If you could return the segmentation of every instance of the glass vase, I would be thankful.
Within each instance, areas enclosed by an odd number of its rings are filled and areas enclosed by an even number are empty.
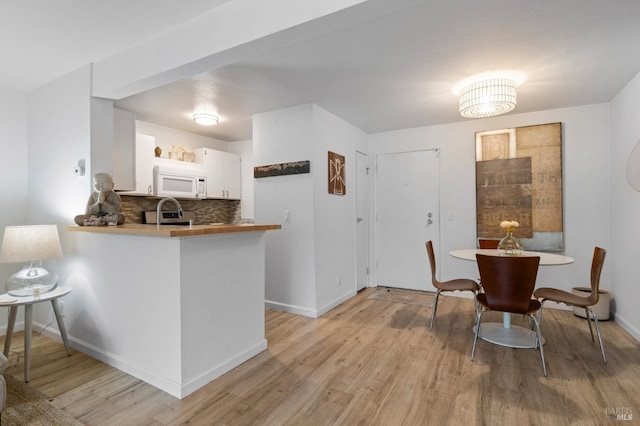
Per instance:
[[[507,235],[503,238],[501,240],[498,245],[498,250],[501,254],[508,255],[516,256],[521,254],[523,250],[522,246],[519,240],[515,237],[514,237],[512,232],[507,232]]]

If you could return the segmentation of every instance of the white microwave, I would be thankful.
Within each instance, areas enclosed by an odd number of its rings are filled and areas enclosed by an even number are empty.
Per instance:
[[[202,199],[206,198],[206,176],[204,172],[200,173],[199,171],[169,167],[154,166],[154,196],[159,197],[187,198],[194,199]]]

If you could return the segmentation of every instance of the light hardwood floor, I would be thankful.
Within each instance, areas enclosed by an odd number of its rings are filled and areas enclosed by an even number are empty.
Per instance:
[[[475,361],[471,361],[473,306],[471,299],[441,297],[434,330],[429,332],[430,307],[372,299],[374,289],[367,289],[318,320],[270,310],[266,311],[267,350],[186,398],[178,400],[134,378],[76,351],[68,358],[61,343],[45,336],[34,336],[30,385],[53,398],[53,404],[88,425],[415,425],[569,425],[640,424],[640,344],[612,321],[600,323],[609,364],[603,364],[597,344],[591,342],[586,322],[567,311],[546,309],[542,328],[549,376],[544,378],[538,351],[503,348],[479,340]],[[22,345],[22,335],[14,336],[10,360],[15,364]],[[7,372],[19,378],[23,377],[23,365],[21,360]],[[632,421],[617,420],[610,413],[616,411],[634,416]],[[524,324],[522,318],[516,317],[513,322]]]

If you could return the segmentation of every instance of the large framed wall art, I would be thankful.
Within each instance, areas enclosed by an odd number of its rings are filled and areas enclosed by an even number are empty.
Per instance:
[[[513,233],[521,242],[526,250],[547,251],[563,251],[563,190],[562,167],[562,123],[547,124],[489,131],[477,132],[475,141],[476,159],[477,237],[482,238],[501,238],[506,234],[500,226],[501,220],[518,221],[520,225]]]

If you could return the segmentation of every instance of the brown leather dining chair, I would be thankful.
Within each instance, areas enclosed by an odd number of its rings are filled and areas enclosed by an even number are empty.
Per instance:
[[[428,241],[426,244],[431,270],[432,284],[437,289],[432,307],[432,313],[430,326],[430,330],[432,329],[435,319],[439,296],[441,292],[466,291],[470,291],[474,293],[475,296],[480,288],[476,281],[472,280],[473,279],[461,278],[454,279],[447,281],[439,281],[436,276],[436,264],[434,251],[432,241]],[[476,313],[477,311],[477,302],[473,301],[476,303]]]
[[[539,323],[536,313],[541,309],[541,303],[531,297],[535,286],[540,257],[536,256],[495,256],[476,254],[484,292],[476,295],[479,308],[477,316],[471,360],[474,359],[478,336],[482,334],[482,326],[481,319],[483,313],[489,310],[527,315],[535,325],[536,333],[536,341],[535,348],[539,348],[543,367],[544,375],[547,375]]]
[[[600,278],[606,254],[606,250],[599,247],[595,247],[592,261],[590,278],[591,292],[587,297],[580,296],[566,291],[554,288],[539,288],[534,292],[534,296],[541,300],[542,306],[547,301],[552,301],[558,303],[562,303],[573,307],[584,308],[591,335],[592,342],[595,342],[589,314],[594,321],[602,355],[603,363],[607,363],[597,316],[591,308],[599,301],[599,292]],[[539,317],[542,322],[542,310]]]
[[[478,241],[478,247],[481,249],[497,249],[499,244],[500,240],[496,239],[489,239],[479,238]]]
[[[499,244],[500,240],[496,239],[492,239],[478,238],[478,247],[481,249],[498,249]],[[479,282],[480,287],[482,287],[482,284],[480,279]]]

